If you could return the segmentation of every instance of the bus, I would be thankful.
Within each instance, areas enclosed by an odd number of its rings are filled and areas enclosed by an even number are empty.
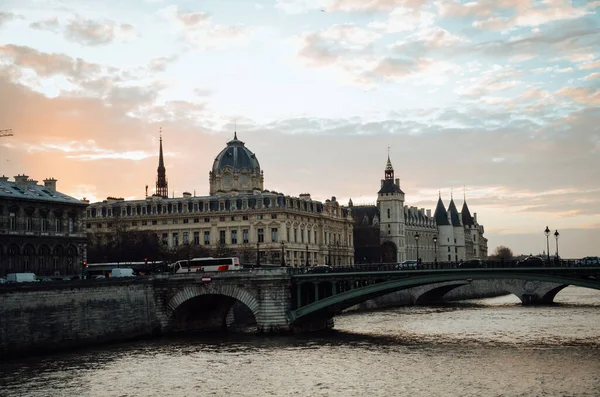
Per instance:
[[[188,260],[181,260],[172,264],[172,272],[175,273],[202,272],[217,271],[228,271],[241,270],[240,262],[238,257],[216,258],[209,257],[205,258],[195,258]]]
[[[107,278],[111,276],[113,269],[122,268],[129,268],[133,269],[134,273],[140,275],[145,275],[164,272],[167,268],[165,261],[142,261],[136,262],[124,261],[122,262],[90,263],[87,263],[84,268],[84,278],[99,278],[103,276]]]

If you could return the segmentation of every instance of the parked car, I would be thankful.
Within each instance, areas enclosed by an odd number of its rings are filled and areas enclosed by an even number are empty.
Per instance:
[[[579,266],[596,266],[600,265],[600,257],[594,256],[589,256],[581,259],[578,263]]]
[[[325,265],[318,265],[311,268],[310,268],[309,272],[312,273],[328,273],[332,271],[332,270],[331,266]]]
[[[398,268],[401,269],[416,269],[418,264],[417,260],[406,260],[398,265]]]
[[[33,282],[37,282],[38,280],[35,274],[33,273],[9,273],[6,278],[7,282],[10,283]]]
[[[482,268],[484,267],[483,263],[481,259],[472,259],[459,263],[458,268],[464,268],[462,269],[471,268]]]
[[[537,256],[530,256],[521,261],[517,262],[517,266],[520,267],[543,267],[544,265],[544,261],[541,257]]]

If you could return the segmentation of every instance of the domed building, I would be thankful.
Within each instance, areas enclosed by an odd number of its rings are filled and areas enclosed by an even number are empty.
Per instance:
[[[264,178],[258,161],[255,154],[245,147],[245,143],[237,139],[237,133],[234,133],[234,137],[232,141],[227,142],[227,146],[218,154],[214,161],[212,169],[209,173],[210,187],[210,195],[232,194],[239,193],[251,193],[255,191],[262,191],[264,184]]]
[[[234,133],[234,137],[216,157],[209,172],[209,196],[198,196],[186,192],[180,197],[168,197],[168,188],[162,148],[162,137],[160,142],[158,174],[155,193],[140,200],[128,200],[113,198],[91,204],[87,208],[85,222],[87,231],[100,239],[109,238],[117,229],[125,227],[131,230],[152,231],[167,248],[175,251],[182,247],[200,246],[214,250],[226,249],[240,258],[241,262],[280,263],[295,267],[323,264],[338,266],[352,264],[354,260],[353,235],[353,218],[350,210],[341,206],[334,196],[324,202],[313,200],[307,192],[296,197],[264,189],[264,175],[257,158]]]

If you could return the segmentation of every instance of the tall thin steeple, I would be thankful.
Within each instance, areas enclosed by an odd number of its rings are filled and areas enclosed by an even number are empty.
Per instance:
[[[162,126],[160,132],[160,136],[159,159],[159,164],[157,170],[156,190],[156,194],[161,196],[164,198],[168,198],[168,184],[166,176],[166,169],[164,165],[163,151],[162,142]]]
[[[393,181],[394,179],[394,170],[390,160],[389,151],[390,148],[388,146],[388,156],[386,165],[385,170],[385,180],[389,180]]]

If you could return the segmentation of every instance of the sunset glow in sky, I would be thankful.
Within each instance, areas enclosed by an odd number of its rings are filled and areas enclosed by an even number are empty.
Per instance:
[[[208,173],[215,157],[237,129],[238,137],[256,154],[265,175],[265,188],[296,196],[307,192],[320,201],[335,196],[343,203],[374,203],[389,152],[408,205],[433,209],[440,193],[447,206],[452,193],[460,209],[464,195],[486,230],[491,253],[498,245],[507,245],[516,253],[537,254],[546,249],[545,227],[560,231],[559,249],[562,257],[600,256],[600,1],[572,0],[278,0],[262,1],[120,0],[3,0],[0,4],[0,129],[13,128],[14,137],[0,137],[0,173],[11,177],[25,173],[35,180],[56,177],[58,190],[75,197],[98,201],[110,196],[142,199],[147,184],[152,194],[156,177],[159,131],[162,127],[169,190],[179,197],[185,191],[208,196]],[[549,252],[556,253],[554,237]]]

